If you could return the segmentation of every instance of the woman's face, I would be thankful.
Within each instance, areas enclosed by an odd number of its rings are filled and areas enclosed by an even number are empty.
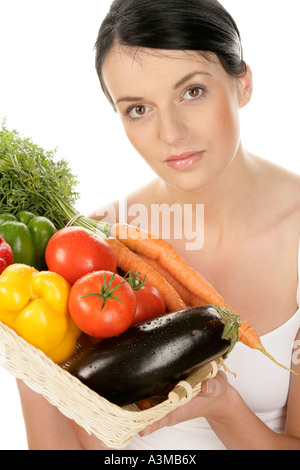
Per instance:
[[[166,183],[183,191],[197,191],[208,184],[222,173],[230,166],[236,155],[240,145],[239,108],[246,104],[245,79],[235,79],[228,75],[218,60],[208,61],[196,53],[181,51],[155,51],[148,49],[133,49],[116,46],[108,53],[103,66],[103,78],[109,93],[121,118],[128,138],[137,151],[149,165]]]

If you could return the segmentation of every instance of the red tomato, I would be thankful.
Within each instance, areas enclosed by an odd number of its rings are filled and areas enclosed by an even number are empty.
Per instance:
[[[81,277],[93,271],[105,270],[113,272],[117,270],[117,263],[115,254],[109,245],[99,236],[84,228],[74,226],[61,229],[52,236],[48,243],[45,254],[46,262],[49,270],[55,272],[63,277],[72,285]]]
[[[69,311],[72,318],[75,323],[80,329],[90,336],[98,338],[106,338],[119,335],[131,326],[135,314],[136,306],[136,297],[134,292],[130,285],[120,276],[107,271],[97,271],[89,274],[79,279],[71,288],[69,299]]]
[[[153,286],[148,282],[146,280],[142,287],[134,291],[136,296],[137,304],[136,310],[134,318],[132,325],[134,325],[142,322],[162,315],[166,313],[166,307],[164,299],[161,293]]]

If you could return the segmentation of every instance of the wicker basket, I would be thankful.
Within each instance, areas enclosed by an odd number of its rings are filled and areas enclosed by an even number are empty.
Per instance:
[[[25,341],[12,330],[0,322],[0,365],[16,377],[24,381],[31,389],[45,397],[51,404],[55,406],[67,417],[73,420],[90,434],[96,435],[109,449],[124,449],[134,437],[147,426],[158,420],[174,409],[190,401],[192,397],[199,393],[202,381],[207,378],[215,376],[221,365],[218,361],[211,362],[193,372],[186,380],[180,381],[164,400],[149,409],[141,411],[137,405],[131,405],[123,408],[111,403],[91,390],[70,374],[62,367],[54,363],[43,353]]]

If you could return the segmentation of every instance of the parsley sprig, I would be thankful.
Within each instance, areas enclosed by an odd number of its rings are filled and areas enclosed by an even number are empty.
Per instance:
[[[63,228],[75,217],[79,214],[74,206],[80,196],[76,189],[78,182],[77,177],[73,175],[66,160],[56,158],[57,149],[48,152],[34,143],[30,138],[24,138],[17,130],[7,130],[6,125],[6,119],[3,119],[0,134],[0,212],[7,212],[15,214],[22,210],[27,210],[50,219],[57,229]],[[110,228],[109,224],[93,220],[87,217],[81,216],[73,224],[89,229],[105,238]]]

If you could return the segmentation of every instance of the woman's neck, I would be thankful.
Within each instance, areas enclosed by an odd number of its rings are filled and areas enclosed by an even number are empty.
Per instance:
[[[195,192],[184,192],[179,190],[164,183],[165,202],[171,205],[175,203],[183,205],[189,205],[193,211],[196,211],[197,204],[202,204],[204,207],[206,229],[210,229],[221,234],[232,232],[233,229],[244,230],[250,219],[257,203],[256,185],[255,170],[256,165],[252,156],[240,146],[236,156],[232,163],[220,176],[205,187]]]

